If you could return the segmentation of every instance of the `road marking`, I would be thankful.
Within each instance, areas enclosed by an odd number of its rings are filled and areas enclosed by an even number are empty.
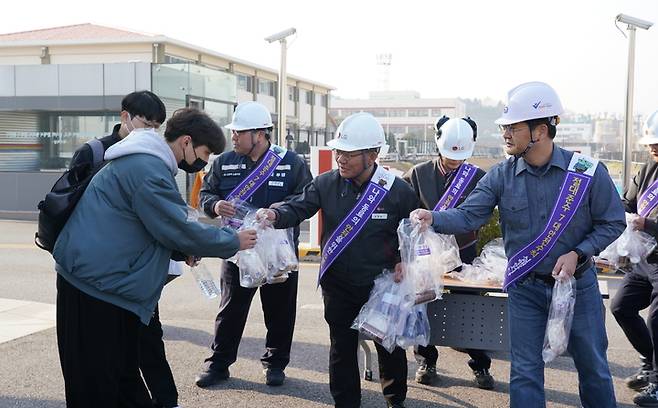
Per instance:
[[[0,343],[6,342],[41,331],[54,327],[56,323],[55,316],[55,305],[43,303],[0,298],[0,329]]]
[[[300,307],[300,309],[313,310],[323,310],[323,304],[305,304]]]
[[[34,244],[27,244],[7,243],[0,243],[0,249],[40,249]]]

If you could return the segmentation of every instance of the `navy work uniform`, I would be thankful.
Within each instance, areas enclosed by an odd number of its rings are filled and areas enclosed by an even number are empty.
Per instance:
[[[249,310],[256,288],[245,288],[240,286],[238,265],[228,261],[224,263],[220,281],[222,295],[215,325],[215,334],[212,346],[212,355],[206,359],[206,369],[210,371],[223,372],[236,361],[238,348],[246,322]],[[289,362],[292,339],[296,315],[296,301],[298,282],[298,271],[292,271],[285,283],[269,284],[260,287],[260,296],[267,330],[266,341],[266,351],[261,358],[264,369],[277,369],[284,370]],[[231,151],[222,154],[213,161],[212,170],[205,176],[200,195],[204,213],[213,218],[217,216],[214,212],[214,207],[217,201],[224,200],[242,180],[246,178],[259,163],[251,160],[249,156],[244,156]],[[294,152],[288,151],[269,178],[247,201],[255,208],[268,207],[272,204],[288,200],[302,192],[304,186],[311,181],[312,177],[305,161]],[[294,234],[295,248],[298,244],[299,228],[295,228]]]

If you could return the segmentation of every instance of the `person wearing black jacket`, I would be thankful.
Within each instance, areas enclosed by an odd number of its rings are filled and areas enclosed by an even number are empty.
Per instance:
[[[472,156],[477,136],[477,127],[474,121],[469,118],[453,119],[443,116],[436,122],[436,142],[439,155],[437,159],[418,164],[408,171],[403,177],[413,187],[421,202],[422,208],[433,210],[449,188],[455,179],[463,162]],[[415,378],[419,384],[430,384],[437,378],[436,365],[438,358],[438,349],[433,345],[414,347],[414,353],[418,366]],[[476,386],[483,389],[492,389],[494,385],[494,380],[489,371],[491,360],[484,350],[466,349],[471,359],[468,363],[474,374]],[[459,249],[461,261],[470,265],[476,257],[477,231],[471,232],[455,236]],[[477,183],[486,173],[482,170],[476,167],[474,176],[464,190],[462,194],[450,207],[455,207],[462,203],[474,189]]]
[[[636,265],[626,273],[620,287],[611,302],[611,312],[629,340],[641,357],[641,366],[637,373],[632,375],[626,379],[626,385],[630,388],[641,392],[635,396],[634,401],[639,406],[658,406],[658,373],[657,369],[658,349],[656,342],[658,338],[658,252],[654,250],[647,260]],[[648,119],[644,126],[643,137],[637,142],[647,147],[650,157],[626,189],[622,200],[627,213],[640,214],[639,208],[646,192],[652,193],[658,186],[658,117],[657,110]],[[647,213],[633,220],[633,228],[658,238],[658,205]],[[649,307],[648,323],[639,315],[639,311]]]
[[[229,197],[236,187],[249,177],[271,152],[285,154],[265,182],[248,196],[241,196],[248,204],[256,208],[274,206],[301,193],[303,188],[312,178],[306,162],[294,152],[286,151],[270,142],[273,125],[270,114],[266,107],[256,102],[245,102],[238,105],[233,116],[232,123],[226,126],[232,131],[233,151],[225,152],[216,158],[209,173],[205,176],[200,194],[202,208],[209,217],[234,217],[236,208]],[[203,388],[219,383],[229,377],[229,366],[236,361],[238,349],[256,288],[240,287],[239,268],[234,262],[224,262],[220,280],[221,300],[215,322],[215,335],[211,346],[212,354],[205,361],[205,368],[196,378],[196,385]],[[285,379],[284,371],[289,362],[296,315],[296,302],[298,282],[298,271],[292,271],[285,282],[260,286],[260,294],[266,328],[266,350],[261,358],[266,384],[272,386],[282,385]],[[298,246],[299,227],[294,232],[294,246]]]
[[[389,190],[370,216],[362,218],[362,227],[343,250],[325,270],[319,279],[324,303],[324,316],[329,326],[330,340],[329,372],[331,393],[337,407],[359,407],[361,400],[359,369],[357,360],[358,332],[350,327],[362,307],[367,302],[375,279],[385,269],[396,269],[396,281],[401,279],[400,257],[397,230],[400,220],[408,218],[410,213],[419,203],[415,193],[402,179],[383,172],[375,162],[380,150],[387,148],[382,127],[373,116],[367,113],[357,113],[346,118],[337,129],[337,138],[327,143],[334,151],[338,169],[321,174],[305,187],[303,194],[274,209],[259,210],[259,218],[274,222],[276,229],[297,225],[322,210],[323,219],[322,248],[332,247],[335,242],[327,243],[333,233],[364,196],[369,200],[371,184],[388,185],[389,181],[375,176],[385,174],[393,180]],[[389,407],[403,407],[407,389],[407,364],[405,351],[398,346],[391,353],[375,342],[379,364],[379,376],[383,393]]]
[[[159,309],[156,305],[153,316],[148,326],[141,326],[139,339],[140,343],[139,366],[147,386],[151,394],[152,401],[145,401],[144,405],[152,405],[157,408],[172,408],[178,406],[178,394],[171,369],[166,358],[162,327],[159,316]],[[149,91],[138,91],[126,95],[121,101],[121,122],[115,125],[111,134],[99,139],[103,146],[104,151],[130,134],[134,129],[147,128],[158,129],[165,120],[166,116],[165,106],[158,96]],[[87,163],[91,172],[93,164],[93,153],[91,147],[86,143],[76,150],[70,163],[69,168]],[[176,252],[171,258],[176,261],[186,260],[186,256]],[[170,274],[169,281],[176,277]]]

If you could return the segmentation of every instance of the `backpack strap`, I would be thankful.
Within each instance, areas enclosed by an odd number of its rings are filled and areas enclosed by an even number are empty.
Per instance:
[[[93,160],[93,167],[97,166],[104,161],[104,154],[105,150],[103,145],[100,140],[94,138],[85,143],[88,144],[92,150]]]

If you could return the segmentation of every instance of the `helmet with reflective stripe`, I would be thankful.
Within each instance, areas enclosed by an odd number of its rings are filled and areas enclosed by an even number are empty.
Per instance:
[[[658,144],[658,109],[651,114],[645,122],[643,126],[642,133],[642,137],[638,141],[639,144],[648,145],[654,144]]]
[[[261,129],[265,129],[273,127],[272,119],[270,113],[266,107],[258,102],[249,101],[238,104],[233,114],[232,122],[225,127],[228,129],[238,131]]]
[[[353,151],[371,149],[380,149],[379,154],[381,156],[385,155],[388,151],[388,146],[386,143],[384,130],[381,125],[374,116],[369,113],[363,112],[359,112],[351,115],[344,119],[337,129],[335,138],[326,144],[331,148],[337,150],[352,152]]]
[[[554,89],[548,84],[541,82],[530,82],[519,85],[508,92],[508,100],[501,117],[494,122],[499,125],[505,125],[517,123],[535,119],[557,117],[563,113],[563,108],[560,100]]]

